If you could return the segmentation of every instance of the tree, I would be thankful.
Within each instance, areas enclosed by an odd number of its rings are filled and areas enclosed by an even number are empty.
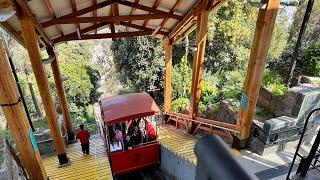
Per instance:
[[[133,38],[121,38],[116,40],[112,42],[111,49],[113,53],[115,67],[117,72],[119,75],[119,79],[121,83],[137,92],[157,92],[153,90],[162,90],[153,98],[156,98],[157,102],[162,103],[161,96],[163,91],[164,53],[159,41],[155,40],[150,37],[135,37]]]

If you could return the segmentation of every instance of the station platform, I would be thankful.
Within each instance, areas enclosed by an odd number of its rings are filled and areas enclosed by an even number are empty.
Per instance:
[[[52,180],[84,180],[89,179],[87,180],[98,179],[96,180],[103,179],[112,179],[112,174],[105,147],[104,148],[104,143],[101,137],[92,137],[90,141],[90,155],[85,156],[82,154],[81,147],[79,143],[75,143],[67,146],[67,153],[69,158],[71,162],[70,166],[58,168],[58,160],[56,156],[47,157],[43,159],[44,164],[48,177]]]
[[[197,140],[197,137],[189,134],[186,132],[181,131],[177,129],[171,125],[165,124],[158,126],[158,139],[162,147],[163,147],[180,157],[189,162],[195,166],[196,164],[196,156],[194,153],[194,147]]]

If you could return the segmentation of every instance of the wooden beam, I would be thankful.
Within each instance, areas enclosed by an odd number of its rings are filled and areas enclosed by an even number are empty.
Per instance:
[[[216,0],[214,2],[216,3],[208,3],[208,0],[200,0],[193,8],[193,9],[189,11],[175,27],[173,28],[168,36],[169,40],[170,39],[174,38],[177,34],[182,34],[186,31],[188,31],[185,28],[186,26],[194,21],[200,12],[204,11],[202,10],[210,11],[215,8],[222,2],[224,1],[220,0]]]
[[[170,17],[170,15],[166,14],[144,14],[142,15],[132,15],[114,16],[110,16],[90,17],[79,17],[75,18],[71,17],[65,18],[58,18],[51,21],[42,23],[43,28],[44,27],[48,27],[52,25],[59,24],[72,24],[76,22],[77,23],[85,23],[104,22],[114,23],[118,21],[120,22],[123,21],[148,20],[146,19],[162,19]]]
[[[118,2],[114,2],[116,3],[113,3],[111,7],[112,15],[115,16],[119,16],[119,7]],[[120,21],[116,21],[115,24],[118,25],[120,24]]]
[[[146,26],[142,26],[135,24],[127,22],[120,22],[120,25],[127,26],[125,27],[129,27],[139,30],[148,31],[152,30],[150,31],[155,31],[155,29],[144,27]],[[168,32],[161,31],[157,31],[157,34],[168,35]]]
[[[44,0],[45,3],[49,11],[50,15],[54,18],[56,18],[56,15],[49,0]],[[64,34],[60,25],[56,25],[56,29],[57,27],[59,34],[60,32],[60,36],[64,36]]]
[[[1,1],[0,4],[0,10],[3,9],[7,8],[13,5],[12,4],[10,1],[6,0],[5,1]]]
[[[76,4],[76,0],[71,0],[71,4],[72,8],[73,16],[76,17],[77,8]],[[81,30],[79,22],[76,22],[76,29],[77,29],[79,33],[78,34],[78,35],[81,40],[81,36],[80,31]]]
[[[72,125],[72,121],[69,113],[67,100],[66,98],[62,80],[61,79],[61,75],[59,65],[57,59],[56,54],[53,48],[48,48],[47,51],[49,57],[54,59],[51,65],[52,70],[57,92],[60,102],[60,104],[62,111],[64,123],[68,134],[68,139],[69,141],[73,141],[74,139],[74,135]]]
[[[93,17],[97,17],[97,10],[94,10],[93,13]],[[95,5],[97,4],[97,0],[92,0],[92,4]],[[97,34],[97,30],[99,29],[95,29],[95,32],[93,33]],[[97,22],[95,22],[94,25],[97,25]]]
[[[55,19],[50,20],[42,23],[41,24],[44,28],[49,26],[43,26],[43,24],[50,24],[50,26],[56,24],[52,22],[55,21],[59,19],[67,18],[71,18],[75,16],[80,16],[91,12],[102,8],[110,5],[116,1],[114,0],[107,0],[100,3],[96,4],[95,4],[91,6],[84,8],[73,13],[73,12],[68,14]]]
[[[156,0],[153,6],[154,10],[155,8],[156,10],[159,5],[161,1],[162,0]],[[145,20],[143,24],[143,26],[147,27],[148,21],[150,20]]]
[[[175,12],[182,2],[182,0],[177,0],[173,7],[171,8],[170,13],[174,13]],[[160,26],[162,27],[159,29],[163,29],[164,25],[166,24],[169,19],[170,18],[165,18],[162,22]]]
[[[165,78],[164,95],[164,112],[166,113],[170,111],[171,107],[171,90],[172,72],[173,67],[172,64],[172,51],[173,47],[172,42],[171,43],[168,39],[166,42],[164,42],[163,46],[165,50]]]
[[[39,46],[37,39],[33,21],[31,17],[26,14],[20,17],[20,24],[25,43],[30,59],[31,64],[38,87],[44,108],[46,115],[47,120],[49,125],[52,138],[55,145],[56,150],[60,164],[61,165],[68,164],[69,162],[66,153],[62,136],[60,132],[59,124],[58,124],[56,111],[55,107],[50,91],[48,84],[48,80],[43,66]]]
[[[150,13],[159,14],[165,14],[169,17],[167,18],[180,19],[182,18],[181,16],[170,13],[160,10],[150,7],[139,4],[134,2],[124,1],[119,1],[119,5],[120,4],[134,8],[142,10]]]
[[[24,38],[23,40],[22,34],[14,30],[12,26],[6,21],[5,22],[1,22],[1,27],[7,31],[5,32],[7,32],[14,37],[15,37],[15,38],[20,44],[24,46]]]
[[[129,15],[131,15],[135,13],[136,10],[137,9],[132,7],[131,11]],[[139,2],[139,0],[135,0],[134,3],[138,4]],[[126,32],[128,32],[128,27],[126,27]],[[131,23],[131,21],[128,22]]]
[[[79,39],[76,35],[70,36],[65,36],[64,38],[60,38],[55,41],[56,40],[52,41],[56,44],[62,42],[76,40],[81,40],[98,39],[116,38],[126,37],[143,36],[147,36],[151,35],[153,31],[136,31],[134,32],[122,32],[114,33],[96,34],[86,35],[82,35],[81,39]]]
[[[200,86],[202,79],[202,75],[204,59],[206,43],[206,36],[207,32],[208,18],[209,12],[206,10],[202,10],[198,16],[197,21],[196,38],[196,42],[197,49],[193,56],[192,77],[191,95],[190,104],[190,112],[189,116],[193,119],[198,116],[198,109],[200,101],[200,96],[201,86]]]
[[[111,23],[110,25],[110,29],[111,33],[115,33],[115,23]],[[112,4],[111,7],[110,11],[110,15],[108,16],[113,17],[114,15],[114,10],[115,12],[114,8],[114,4]],[[116,38],[112,38],[112,41],[116,40],[114,39]]]
[[[91,26],[85,28],[80,30],[79,32],[80,34],[84,34],[91,31],[96,30],[96,29],[109,24],[110,23],[99,23],[99,24]],[[64,40],[62,39],[65,39],[71,36],[78,36],[78,32],[76,31],[74,32],[69,34],[65,36],[57,38],[52,40],[53,43],[56,44],[56,42],[60,42]]]
[[[237,137],[241,140],[247,139],[249,137],[256,105],[261,84],[264,71],[273,31],[278,9],[280,4],[280,0],[262,0],[261,3],[267,3],[267,9],[260,9],[256,25],[255,33],[250,55],[247,73],[244,87],[243,92],[242,103],[238,116],[237,123],[240,133]]]
[[[47,47],[51,47],[52,45],[52,43],[50,39],[49,39],[44,31],[42,26],[38,22],[31,11],[28,7],[25,1],[23,0],[14,0],[17,11],[18,10],[17,14],[19,19],[21,15],[18,14],[25,14],[29,16],[30,17],[33,24],[33,26],[35,26],[37,32],[40,34],[41,38]],[[19,7],[19,8],[16,7],[20,6]],[[31,29],[31,26],[30,27]]]
[[[2,41],[0,41],[0,80],[0,103],[7,122],[12,135],[19,153],[20,158],[22,162],[23,166],[26,170],[28,174],[30,179],[46,180],[47,176],[40,155],[39,150],[33,146],[31,138],[34,138],[33,133],[29,124],[28,121],[23,104],[20,99],[21,98],[12,73],[8,61],[3,45]]]

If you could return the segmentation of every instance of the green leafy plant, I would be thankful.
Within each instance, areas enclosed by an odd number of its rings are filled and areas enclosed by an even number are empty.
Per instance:
[[[189,98],[185,98],[181,97],[183,98],[178,98],[172,101],[171,108],[172,111],[174,112],[178,112],[182,109],[189,109],[190,104],[190,100]]]
[[[318,44],[313,44],[304,49],[302,54],[303,70],[304,74],[311,76],[320,76],[320,43]]]
[[[268,69],[266,69],[264,73],[263,82],[264,87],[270,91],[274,94],[279,96],[283,96],[287,91],[287,87],[282,78],[277,74],[273,72]]]

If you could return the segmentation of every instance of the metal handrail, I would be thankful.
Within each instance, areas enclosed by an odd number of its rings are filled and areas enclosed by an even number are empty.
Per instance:
[[[320,111],[320,108],[315,108],[317,109],[312,110],[308,115],[303,128],[299,142],[295,153],[291,164],[286,178],[288,180],[290,180],[290,176],[295,160],[297,156],[298,154],[299,156],[299,150],[302,143],[303,138],[307,128],[309,120],[312,114],[317,111]],[[308,158],[307,161],[309,160],[309,156]],[[312,153],[310,151],[310,154],[309,155]]]

